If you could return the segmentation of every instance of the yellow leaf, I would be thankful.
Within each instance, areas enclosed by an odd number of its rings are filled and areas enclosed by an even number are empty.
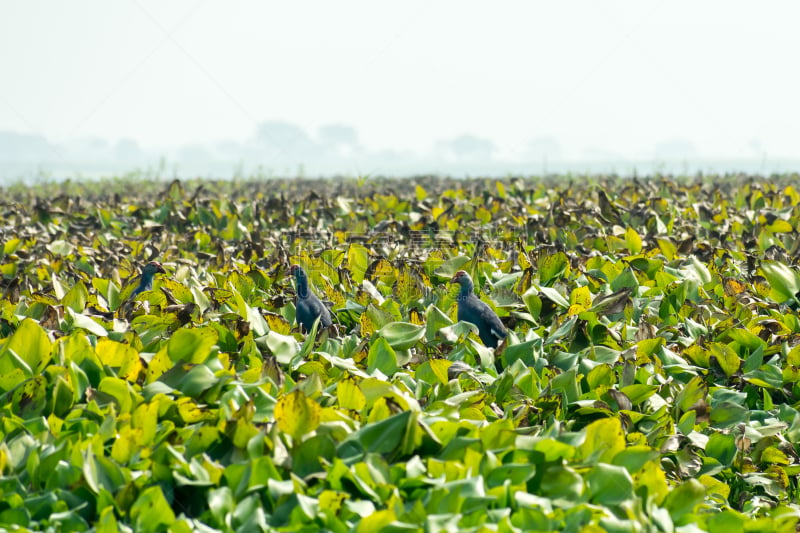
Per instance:
[[[372,533],[378,531],[380,531],[396,520],[396,516],[393,510],[381,510],[373,513],[361,520],[356,528],[356,533]]]
[[[791,463],[791,462],[785,453],[779,449],[773,446],[764,449],[761,457],[761,460],[766,463],[770,463],[782,465],[787,465]]]
[[[129,381],[136,381],[140,373],[143,369],[143,365],[136,349],[129,345],[110,340],[106,338],[100,338],[97,343],[96,352],[103,364],[113,368],[119,368],[118,376]]]
[[[517,244],[517,260],[518,264],[523,271],[528,270],[532,265],[528,256],[521,241],[518,241]]]
[[[740,368],[741,360],[737,353],[728,345],[721,343],[712,343],[708,343],[710,354],[716,357],[718,363],[728,377],[732,376]]]
[[[649,499],[650,497],[655,504],[661,504],[669,491],[669,489],[664,472],[656,461],[649,461],[644,466],[639,473],[633,476],[637,490],[641,487],[645,487]]]
[[[344,501],[347,497],[348,493],[330,490],[325,490],[321,492],[318,499],[320,511],[328,512],[335,516],[341,508]]]
[[[746,290],[746,286],[742,283],[732,278],[726,278],[723,283],[724,291],[727,296],[733,296],[741,293]]]
[[[313,431],[319,426],[320,420],[320,407],[318,403],[306,397],[300,389],[293,392],[283,396],[278,401],[275,408],[275,418],[280,430],[287,433],[296,439],[307,433]]]
[[[134,428],[140,429],[141,433],[137,436],[137,440],[136,444],[140,446],[147,446],[152,445],[156,435],[157,428],[159,401],[154,401],[146,404],[141,404],[134,410],[133,419],[132,418]]]
[[[177,400],[176,403],[178,407],[178,411],[183,421],[187,424],[192,424],[214,416],[209,411],[200,409],[191,399],[192,398],[184,397]]]
[[[659,337],[648,339],[644,339],[637,343],[636,348],[637,358],[647,357],[653,355],[659,348],[665,344],[665,338]]]
[[[730,485],[718,480],[710,475],[704,474],[699,477],[698,479],[705,488],[708,495],[717,495],[727,500],[730,493]]]
[[[369,317],[365,311],[360,318],[361,332],[361,336],[364,337],[370,335],[376,331],[376,329],[372,321]]]
[[[129,426],[125,426],[119,430],[112,446],[111,453],[111,458],[116,462],[124,465],[130,460],[135,450],[139,448],[137,444],[141,430],[134,430]]]
[[[412,309],[410,312],[409,316],[410,320],[411,323],[417,325],[424,325],[425,323],[423,316],[416,309]]]
[[[393,293],[400,302],[405,305],[419,299],[423,296],[422,289],[420,285],[419,277],[413,273],[411,269],[407,267],[401,270],[397,275],[397,279],[393,287]]]
[[[353,378],[341,381],[337,387],[337,397],[340,407],[347,409],[351,409],[359,411],[366,405],[366,398],[365,396],[356,383]]]
[[[773,233],[790,233],[794,230],[791,224],[785,220],[781,219],[777,219],[771,224],[767,225],[767,229]]]
[[[372,263],[367,270],[370,280],[374,280],[379,279],[385,283],[391,283],[397,275],[395,269],[389,261],[383,258],[380,258]]]
[[[282,316],[275,313],[263,313],[263,316],[270,330],[285,335],[289,335],[291,332],[291,324]]]
[[[667,238],[656,238],[657,243],[659,248],[666,259],[670,261],[674,258],[677,252],[677,248],[673,242]]]
[[[442,384],[447,384],[449,380],[448,374],[448,370],[452,363],[451,361],[444,359],[430,359],[429,362],[431,369],[436,376]]]
[[[333,287],[327,283],[323,285],[323,289],[326,299],[332,302],[332,309],[338,309],[344,307],[345,303],[345,297],[338,291]]]
[[[567,315],[570,316],[579,314],[586,310],[583,306],[577,305],[572,305],[568,308],[567,313]]]
[[[616,418],[606,418],[595,421],[586,427],[586,437],[584,442],[580,448],[584,459],[592,459],[597,462],[610,462],[617,454],[625,448],[625,436],[620,421]]]
[[[351,243],[348,249],[347,256],[347,266],[350,271],[353,281],[358,284],[362,282],[368,266],[369,256],[369,251],[362,245],[355,243]]]
[[[476,218],[485,224],[491,223],[492,218],[492,214],[488,210],[483,207],[479,207],[474,214],[475,218]]]
[[[146,376],[146,383],[151,383],[155,381],[168,370],[173,367],[174,364],[167,353],[166,348],[163,348],[149,361]]]
[[[592,306],[592,298],[590,290],[587,286],[582,286],[574,289],[570,295],[570,307],[567,314],[571,315],[578,314],[588,309]]]
[[[631,255],[640,254],[642,247],[642,242],[640,237],[638,233],[632,228],[628,227],[625,234],[625,239],[626,245]]]
[[[385,419],[391,416],[392,413],[384,397],[379,397],[375,402],[367,418],[367,423],[374,423]]]

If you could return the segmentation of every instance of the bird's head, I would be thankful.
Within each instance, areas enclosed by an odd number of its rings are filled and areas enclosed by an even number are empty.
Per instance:
[[[158,273],[167,273],[163,267],[159,262],[155,261],[150,261],[143,269],[143,275],[152,276]]]
[[[297,264],[293,264],[290,268],[290,274],[296,278],[294,279],[301,279],[306,277],[306,276],[305,272],[301,266]]]
[[[464,270],[460,270],[455,273],[451,280],[451,283],[457,283],[463,286],[466,283],[471,283],[471,279],[468,273]]]

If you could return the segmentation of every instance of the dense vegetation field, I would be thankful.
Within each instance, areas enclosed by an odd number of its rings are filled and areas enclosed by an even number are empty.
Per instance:
[[[800,315],[800,193],[797,175],[764,179],[732,176],[701,179],[636,179],[181,182],[116,181],[4,189],[0,218],[0,529],[67,531],[471,531],[795,531],[800,517]],[[495,307],[510,335],[494,352],[482,344],[473,326],[456,320],[456,286],[448,282],[459,269],[469,271],[483,300]],[[289,265],[305,266],[315,291],[331,307],[335,326],[306,336],[296,328]],[[129,300],[142,266],[155,258],[165,267],[152,288]]]

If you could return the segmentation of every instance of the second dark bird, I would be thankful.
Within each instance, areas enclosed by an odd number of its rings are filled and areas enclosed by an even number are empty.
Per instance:
[[[130,298],[132,299],[142,292],[152,290],[153,283],[153,279],[156,273],[167,273],[159,262],[156,261],[152,261],[143,267],[139,285],[131,293]]]
[[[474,284],[468,273],[462,270],[455,273],[450,283],[458,283],[461,287],[457,298],[458,308],[458,320],[471,323],[478,327],[479,336],[484,344],[488,347],[496,348],[501,340],[507,336],[506,329],[493,309],[487,304],[479,299],[474,292]]]
[[[293,264],[290,269],[290,273],[294,276],[296,287],[296,298],[295,302],[297,323],[301,325],[307,333],[311,330],[315,321],[320,318],[320,328],[326,328],[332,325],[332,321],[330,313],[328,309],[314,293],[310,290],[307,276],[304,270],[299,265]]]

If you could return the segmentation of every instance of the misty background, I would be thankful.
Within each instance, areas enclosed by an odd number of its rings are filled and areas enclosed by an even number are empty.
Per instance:
[[[786,0],[756,5],[745,1],[644,1],[537,3],[514,1],[497,4],[469,1],[383,3],[303,1],[282,3],[242,0],[232,3],[182,0],[167,3],[139,0],[125,2],[35,0],[0,4],[0,178],[3,182],[117,175],[133,171],[186,177],[451,174],[459,176],[585,172],[619,173],[784,172],[800,170],[800,75],[795,56],[800,47],[800,4]]]

